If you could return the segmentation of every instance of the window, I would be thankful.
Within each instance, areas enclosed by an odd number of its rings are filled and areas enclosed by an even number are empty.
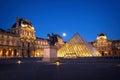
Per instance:
[[[24,46],[24,41],[22,44],[23,48]]]
[[[30,43],[28,43],[28,47],[30,47]]]

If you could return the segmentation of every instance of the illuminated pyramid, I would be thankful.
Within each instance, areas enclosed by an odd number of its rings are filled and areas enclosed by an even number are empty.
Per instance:
[[[58,50],[57,55],[59,57],[71,58],[82,57],[88,57],[97,56],[101,56],[99,52],[94,48],[90,45],[92,44],[90,44],[83,39],[77,32],[72,38],[73,39],[71,39],[63,46]]]

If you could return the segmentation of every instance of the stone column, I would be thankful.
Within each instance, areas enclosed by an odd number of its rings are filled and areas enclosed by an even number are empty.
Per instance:
[[[2,49],[0,49],[0,59],[2,56]]]
[[[18,50],[18,57],[22,57],[22,51],[19,47]]]
[[[44,52],[43,57],[43,61],[48,62],[53,62],[57,60],[57,47],[55,46],[44,46]]]

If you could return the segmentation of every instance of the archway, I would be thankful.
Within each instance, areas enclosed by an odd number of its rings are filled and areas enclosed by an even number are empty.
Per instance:
[[[34,52],[34,57],[43,57],[43,53],[44,53],[43,49],[39,49]]]
[[[2,54],[3,57],[6,57],[6,54],[7,50],[5,49],[3,49]]]
[[[14,53],[14,57],[18,56],[17,55],[17,50],[15,48]]]
[[[104,51],[102,51],[102,56],[104,56]]]
[[[30,50],[29,49],[27,50],[28,56],[29,58],[30,56]]]

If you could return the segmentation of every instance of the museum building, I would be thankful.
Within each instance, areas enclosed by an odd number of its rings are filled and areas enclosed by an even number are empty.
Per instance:
[[[25,19],[16,17],[16,21],[13,25],[9,30],[6,30],[0,29],[0,58],[9,58],[26,57],[43,57],[44,51],[44,46],[50,46],[50,40],[52,39],[53,43],[54,41],[54,46],[58,47],[57,48],[57,57],[74,58],[79,57],[83,57],[100,56],[120,56],[120,40],[108,40],[106,35],[103,33],[99,34],[97,37],[96,41],[87,43],[78,33],[73,36],[68,42],[64,42],[62,38],[59,34],[47,34],[48,38],[49,39],[45,39],[37,37],[36,36],[35,30],[31,22]]]
[[[0,29],[0,58],[9,58],[24,57],[42,57],[43,55],[44,47],[45,45],[49,45],[48,43],[48,39],[45,39],[36,37],[34,28],[31,22],[25,19],[21,18],[18,18],[17,16],[16,21],[10,29],[6,31],[7,30]],[[51,34],[57,37],[58,38],[58,42],[56,42],[56,45],[59,49],[60,45],[58,44],[62,44],[62,45],[64,44],[61,37],[57,34]]]

